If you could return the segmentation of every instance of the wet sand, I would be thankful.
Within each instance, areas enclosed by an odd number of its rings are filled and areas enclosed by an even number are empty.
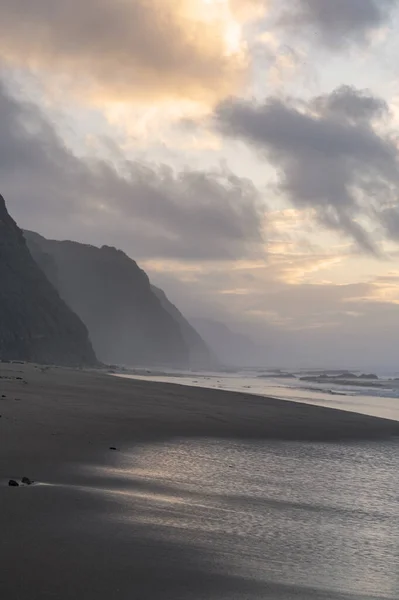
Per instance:
[[[112,495],[91,493],[87,466],[112,463],[116,454],[110,447],[134,449],[135,444],[187,437],[341,442],[361,440],[387,439],[399,435],[399,423],[356,414],[236,393],[120,379],[101,373],[77,371],[58,368],[43,369],[32,365],[0,364],[0,596],[11,599],[61,598],[144,600],[207,598],[346,598],[308,589],[293,589],[288,585],[262,584],[227,574],[215,574],[206,566],[206,558],[190,547],[164,539],[152,542],[145,525],[128,526],[124,520],[123,511]],[[7,484],[10,478],[21,479],[25,475],[40,483],[30,487],[10,488]]]

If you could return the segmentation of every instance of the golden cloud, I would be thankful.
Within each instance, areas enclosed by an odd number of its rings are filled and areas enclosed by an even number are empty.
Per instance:
[[[230,8],[234,15],[235,15],[241,20],[245,20],[258,17],[262,15],[269,6],[271,0],[229,0]]]
[[[44,76],[63,77],[73,81],[74,86],[93,98],[129,101],[146,98],[184,98],[201,102],[213,102],[236,91],[244,80],[248,65],[248,56],[240,35],[244,7],[258,8],[264,3],[260,0],[189,0],[2,0],[0,7],[0,47],[3,60],[11,66],[29,68]]]

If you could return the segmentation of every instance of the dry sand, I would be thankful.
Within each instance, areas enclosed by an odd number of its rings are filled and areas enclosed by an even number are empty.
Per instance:
[[[323,441],[329,442],[380,439],[399,435],[399,423],[335,410],[235,393],[115,378],[100,372],[87,372],[56,368],[45,369],[32,365],[0,364],[0,597],[8,600],[49,598],[93,600],[119,598],[123,600],[207,598],[317,598],[308,590],[304,596],[293,590],[256,589],[258,584],[230,576],[216,576],[199,569],[200,558],[189,549],[164,542],[150,545],[144,530],[125,526],[122,519],[117,523],[106,518],[115,508],[109,498],[83,493],[84,477],[79,466],[106,463],[112,453],[109,446],[132,449],[137,442],[160,441],[174,437],[217,437]],[[8,488],[8,479],[24,477],[51,484],[16,488]]]

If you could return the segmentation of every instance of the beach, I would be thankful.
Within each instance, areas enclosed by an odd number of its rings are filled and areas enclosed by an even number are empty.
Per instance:
[[[391,485],[390,469],[396,468],[398,422],[314,406],[230,392],[116,378],[100,371],[76,371],[62,368],[17,364],[0,364],[0,593],[11,599],[68,598],[176,599],[181,598],[391,598],[392,580],[381,593],[358,591],[348,582],[348,593],[316,578],[306,585],[299,566],[285,575],[280,547],[279,568],[273,577],[258,577],[259,567],[240,569],[235,562],[240,556],[234,531],[222,535],[224,503],[222,489],[214,498],[210,490],[203,490],[213,472],[212,488],[240,481],[257,460],[270,461],[270,473],[278,473],[283,464],[292,483],[297,469],[306,467],[308,491],[313,467],[322,476],[325,467],[317,462],[320,455],[335,470],[358,452],[357,459],[374,468],[373,451],[385,468],[378,488]],[[292,488],[281,513],[281,498],[269,490],[265,499],[260,485],[259,502],[283,516],[304,508],[306,501]],[[194,536],[181,533],[194,530],[184,523],[191,503],[202,508],[190,520],[204,523]],[[34,479],[35,485],[16,488],[8,487],[9,478],[19,480],[24,476]],[[257,493],[253,491],[250,503],[240,499],[239,515],[251,514]],[[347,498],[343,505],[340,499],[327,515],[348,516]],[[320,496],[312,527],[316,529],[327,498]],[[200,471],[194,474],[186,465],[191,455]],[[311,494],[323,494],[320,479]],[[294,468],[292,459],[303,455],[303,461]],[[360,507],[360,514],[375,514],[366,507]],[[215,527],[207,527],[215,509]],[[289,564],[290,540],[284,541]],[[359,489],[367,490],[365,481],[359,478]],[[391,509],[389,504],[383,516],[375,519],[388,518]],[[213,557],[208,551],[212,545],[219,549]],[[251,545],[249,532],[242,550]],[[274,546],[283,536],[275,531]],[[240,486],[252,486],[255,476]],[[202,491],[193,488],[203,478]],[[240,468],[241,456],[250,458]],[[169,456],[165,465],[159,458]],[[252,555],[247,564],[256,564]],[[392,518],[397,527],[397,513]],[[342,470],[340,482],[346,480]]]
[[[270,398],[325,407],[392,420],[399,421],[399,380],[391,377],[379,377],[377,382],[355,379],[348,381],[343,384],[341,379],[334,376],[327,382],[320,383],[319,379],[309,382],[307,377],[303,378],[303,373],[278,374],[277,377],[263,370],[259,371],[233,370],[229,373],[221,372],[176,372],[168,371],[152,373],[150,370],[133,373],[126,370],[117,373],[119,377],[132,378],[136,380],[178,384],[183,386],[236,392]]]

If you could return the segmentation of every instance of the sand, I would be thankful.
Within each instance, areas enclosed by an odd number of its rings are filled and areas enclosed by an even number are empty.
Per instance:
[[[105,464],[114,453],[109,447],[134,449],[134,444],[186,437],[208,437],[341,442],[361,440],[387,439],[399,435],[399,423],[335,410],[236,393],[116,378],[102,372],[75,371],[61,368],[44,368],[33,365],[0,364],[0,597],[10,599],[34,599],[51,598],[92,600],[118,598],[126,600],[197,598],[302,598],[297,591],[258,588],[256,583],[229,576],[213,575],[198,568],[199,559],[191,550],[165,541],[150,545],[144,529],[128,527],[123,522],[123,514],[117,522],[106,517],[115,511],[113,501],[105,496],[83,493],[86,471],[82,471],[81,466]],[[9,478],[20,479],[24,476],[49,485],[11,488],[7,485]],[[317,597],[308,590],[303,598]]]

